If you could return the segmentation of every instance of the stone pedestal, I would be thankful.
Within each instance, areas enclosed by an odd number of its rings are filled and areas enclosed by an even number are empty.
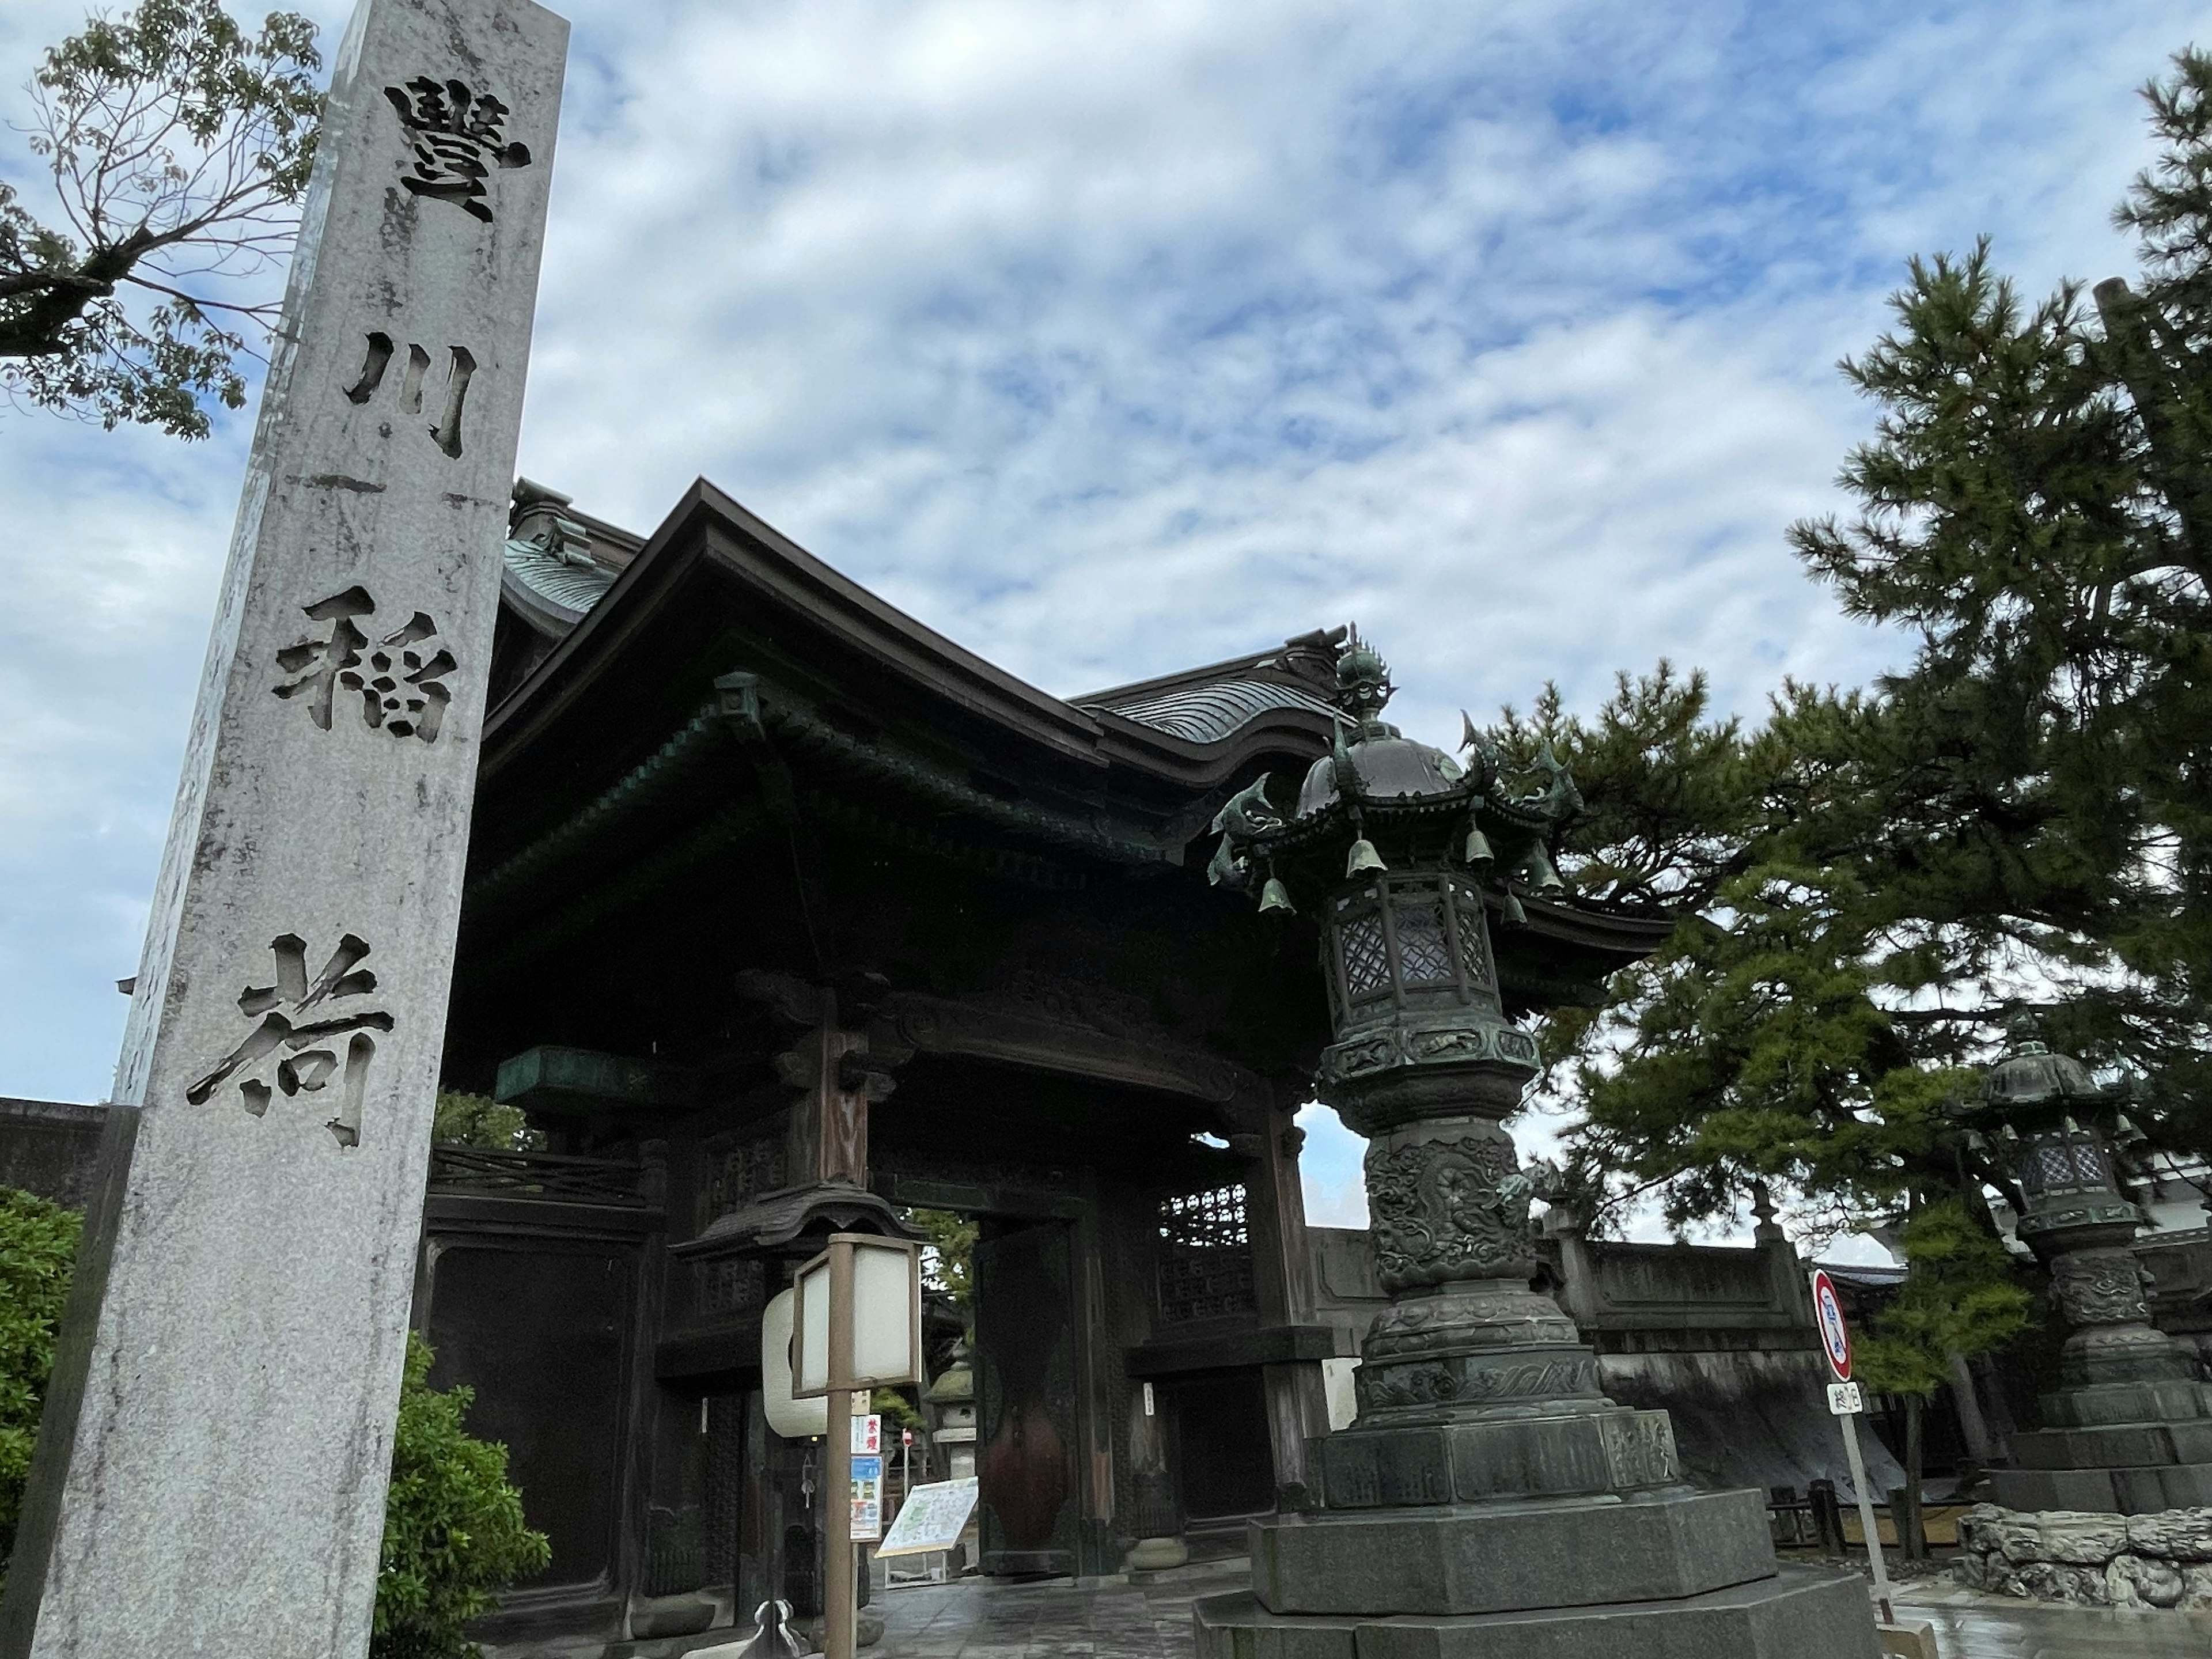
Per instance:
[[[2138,1264],[2130,1251],[2093,1247],[2058,1257],[2053,1265],[2055,1300],[2078,1328],[2062,1349],[2063,1387],[2041,1399],[2044,1428],[2011,1436],[2012,1467],[1990,1472],[1990,1497],[2008,1510],[2098,1511],[2124,1515],[2212,1506],[2212,1385],[2197,1379],[2193,1355],[2149,1325]]]
[[[16,1659],[178,1659],[189,1655],[357,1659],[368,1644],[448,993],[565,57],[566,22],[526,0],[365,0],[339,48],[125,1041],[102,1170],[52,1375],[0,1620],[0,1653]]]

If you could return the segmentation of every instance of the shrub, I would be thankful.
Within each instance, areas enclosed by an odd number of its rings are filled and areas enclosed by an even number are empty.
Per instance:
[[[481,1651],[462,1633],[465,1621],[491,1608],[496,1591],[542,1571],[550,1563],[550,1540],[526,1524],[519,1492],[506,1481],[507,1453],[503,1444],[474,1440],[463,1426],[474,1392],[463,1385],[439,1392],[428,1385],[434,1352],[419,1336],[410,1332],[397,1426],[370,1659],[471,1659]]]
[[[525,1113],[518,1106],[504,1105],[487,1097],[441,1089],[437,1094],[433,1130],[433,1142],[504,1151],[538,1151],[544,1148],[545,1134],[529,1127]]]
[[[465,1386],[438,1391],[428,1385],[433,1351],[410,1332],[396,1431],[370,1653],[374,1659],[474,1659],[480,1650],[463,1635],[464,1622],[491,1607],[496,1591],[543,1570],[550,1559],[549,1540],[526,1524],[519,1492],[506,1482],[507,1449],[471,1437],[462,1426],[474,1393]],[[4,1573],[82,1226],[81,1215],[27,1193],[0,1188],[0,1575]]]
[[[9,1556],[58,1327],[70,1279],[82,1224],[81,1215],[26,1192],[0,1188],[0,1571]]]

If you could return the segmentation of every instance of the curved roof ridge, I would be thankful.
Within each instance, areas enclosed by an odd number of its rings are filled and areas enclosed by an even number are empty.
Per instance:
[[[1332,717],[1337,713],[1330,702],[1300,686],[1271,679],[1240,676],[1178,688],[1159,695],[1114,702],[1090,702],[1083,705],[1103,709],[1196,744],[1219,742],[1266,714],[1291,708]]]

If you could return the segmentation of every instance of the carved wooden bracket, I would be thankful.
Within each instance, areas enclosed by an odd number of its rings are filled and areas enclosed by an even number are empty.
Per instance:
[[[893,1041],[880,1020],[864,1030],[847,1030],[840,1022],[840,992],[833,988],[811,985],[793,975],[749,969],[738,976],[739,994],[766,1005],[775,1018],[799,1034],[794,1045],[775,1056],[774,1066],[782,1084],[795,1091],[790,1119],[787,1178],[794,1184],[828,1181],[864,1187],[867,1184],[867,1121],[870,1104],[889,1097],[896,1085],[894,1073],[915,1051]],[[882,996],[881,981],[862,979],[848,988],[845,1000],[861,1017]]]

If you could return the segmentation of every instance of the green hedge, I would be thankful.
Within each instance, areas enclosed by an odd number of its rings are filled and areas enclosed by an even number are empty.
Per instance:
[[[82,1216],[28,1193],[0,1188],[0,1567],[12,1553],[14,1534],[60,1320],[82,1226]]]
[[[427,1383],[434,1357],[428,1345],[411,1331],[395,1437],[371,1659],[469,1659],[479,1650],[461,1634],[464,1622],[492,1607],[498,1590],[544,1570],[550,1559],[548,1538],[526,1526],[519,1491],[506,1481],[507,1452],[504,1445],[475,1440],[463,1428],[474,1393],[465,1386],[435,1391]]]
[[[410,1332],[397,1425],[370,1653],[373,1659],[471,1659],[480,1651],[462,1634],[465,1621],[490,1608],[499,1590],[543,1570],[550,1559],[549,1540],[526,1523],[520,1492],[506,1481],[507,1449],[469,1437],[463,1424],[474,1395],[465,1386],[438,1392],[428,1385],[433,1351]],[[0,1188],[0,1571],[9,1554],[82,1224],[81,1216],[31,1194]]]

